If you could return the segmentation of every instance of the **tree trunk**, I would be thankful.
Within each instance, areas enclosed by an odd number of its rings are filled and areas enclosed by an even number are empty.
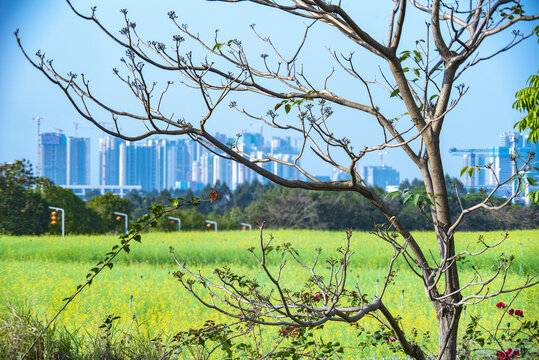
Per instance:
[[[431,137],[431,142],[426,144],[429,157],[430,172],[434,194],[435,210],[434,214],[436,235],[440,254],[441,267],[444,268],[448,265],[443,263],[445,260],[455,255],[455,245],[453,236],[448,236],[448,230],[451,225],[451,217],[444,172],[439,147],[439,137],[436,135]],[[444,295],[454,294],[442,300],[434,302],[438,323],[439,342],[438,357],[439,360],[456,360],[457,348],[458,324],[460,319],[461,307],[457,307],[453,305],[462,299],[460,292],[457,292],[460,287],[459,277],[457,263],[454,261],[444,273],[445,286]]]
[[[451,305],[444,304],[437,302],[439,303],[435,303],[436,312],[437,320],[438,318],[439,337],[438,360],[455,360],[457,355],[457,347],[458,325],[461,313],[461,307],[455,307]]]

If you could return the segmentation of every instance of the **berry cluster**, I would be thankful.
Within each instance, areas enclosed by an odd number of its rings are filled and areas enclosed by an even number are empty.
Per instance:
[[[384,277],[388,282],[388,284],[395,284],[395,279],[397,276],[400,269],[395,269],[390,272],[389,275]]]

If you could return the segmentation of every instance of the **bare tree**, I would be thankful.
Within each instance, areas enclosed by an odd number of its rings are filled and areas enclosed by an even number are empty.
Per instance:
[[[292,15],[308,22],[302,39],[291,57],[287,58],[269,38],[251,29],[261,42],[265,43],[272,55],[262,54],[258,61],[246,52],[239,40],[220,40],[216,34],[213,42],[207,42],[179,22],[176,12],[168,13],[178,32],[170,48],[161,42],[144,40],[124,9],[125,26],[118,35],[99,20],[95,7],[88,14],[77,9],[67,0],[68,5],[78,17],[93,24],[119,46],[126,49],[125,70],[114,69],[115,76],[127,86],[141,106],[141,112],[121,108],[95,96],[86,77],[59,71],[38,51],[36,60],[28,56],[16,31],[17,41],[26,58],[49,80],[60,88],[81,116],[108,134],[132,141],[158,134],[185,135],[198,142],[217,155],[236,161],[268,179],[286,187],[314,190],[358,192],[384,214],[391,229],[382,228],[376,233],[393,247],[394,255],[388,271],[397,257],[402,256],[424,286],[427,299],[435,309],[439,328],[439,359],[455,359],[457,352],[457,330],[463,306],[515,290],[506,288],[504,281],[497,291],[485,290],[498,275],[504,276],[512,260],[502,261],[492,275],[485,278],[479,273],[464,285],[460,282],[457,261],[462,254],[479,255],[494,246],[484,243],[484,249],[477,253],[455,253],[454,233],[466,215],[479,209],[496,209],[507,205],[519,194],[524,174],[530,167],[532,155],[520,162],[513,160],[514,170],[511,179],[499,179],[498,184],[480,203],[468,208],[462,208],[455,221],[451,220],[439,139],[445,119],[468,89],[463,85],[455,85],[462,74],[479,63],[511,49],[534,34],[513,30],[513,38],[489,55],[479,55],[478,50],[485,40],[513,28],[518,23],[539,20],[539,15],[525,15],[521,2],[505,0],[459,2],[396,0],[388,16],[387,37],[377,39],[363,28],[338,1],[310,0],[249,0],[254,4]],[[322,305],[291,297],[279,287],[279,278],[266,271],[279,295],[251,297],[233,286],[226,274],[220,274],[221,284],[214,284],[233,298],[222,297],[222,306],[207,304],[234,317],[260,322],[260,317],[278,319],[268,324],[295,324],[299,326],[311,326],[328,321],[357,322],[369,313],[375,313],[391,328],[402,348],[408,355],[418,359],[427,357],[422,349],[408,341],[403,330],[383,302],[383,293],[369,302],[362,300],[354,306],[340,307],[339,300],[344,300],[347,266],[350,252],[347,246],[342,252],[342,258],[331,271],[330,283],[318,282],[313,270],[314,285],[326,297]],[[428,215],[434,229],[439,253],[431,259],[386,204],[365,182],[356,169],[359,162],[367,153],[394,148],[402,149],[420,171],[426,188],[425,197],[416,199],[419,209]],[[265,155],[259,158],[243,152],[237,146],[220,142],[207,130],[214,112],[232,94],[246,92],[275,99],[278,103],[264,114],[253,113],[232,101],[229,106],[248,118],[264,125],[297,134],[303,140],[299,154],[291,162]],[[316,22],[333,28],[373,58],[385,64],[378,78],[360,73],[354,53],[344,54],[330,51],[336,66],[360,85],[359,91],[346,97],[331,90],[329,86],[334,70],[320,80],[305,73],[299,59],[312,27]],[[163,106],[173,82],[168,82],[162,86],[150,80],[149,68],[179,77],[182,84],[198,90],[205,107],[197,124],[164,113]],[[383,141],[355,150],[351,138],[338,138],[334,133],[331,106],[344,107],[370,117],[379,126]],[[299,164],[306,152],[313,152],[324,162],[349,174],[348,181],[321,181]],[[423,15],[426,22],[425,40],[417,40],[415,49],[400,49],[405,23],[418,20],[407,17],[407,12],[415,8]],[[266,170],[262,165],[272,161],[297,168],[307,180],[288,180]],[[383,112],[375,98],[381,91],[401,102],[407,111],[404,115],[392,116]],[[495,207],[490,201],[495,192],[511,180],[518,185],[504,204]],[[111,114],[115,127],[106,128],[95,114],[103,110]],[[261,255],[256,258],[265,270],[265,254],[269,245],[261,237]],[[185,49],[190,43],[206,53],[200,57]],[[143,129],[135,135],[120,130],[119,121],[124,128]],[[538,283],[532,277],[518,288],[533,286]],[[284,111],[298,116],[277,116]],[[358,101],[357,93],[365,95]],[[239,0],[220,0],[233,3]]]

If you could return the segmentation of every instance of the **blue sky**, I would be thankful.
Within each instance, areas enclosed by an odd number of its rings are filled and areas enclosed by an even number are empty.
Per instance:
[[[0,7],[0,123],[0,163],[26,157],[35,163],[37,156],[37,127],[32,118],[38,116],[47,117],[42,122],[42,132],[63,129],[67,135],[75,135],[75,122],[80,122],[78,135],[93,137],[92,181],[97,184],[97,142],[100,132],[79,118],[64,96],[24,59],[16,44],[13,32],[18,27],[24,46],[31,55],[40,49],[53,59],[56,68],[63,72],[85,73],[98,94],[114,103],[128,107],[136,105],[113,76],[111,69],[121,65],[119,60],[124,54],[94,27],[74,15],[63,0],[24,0],[16,1],[0,0]],[[122,18],[119,9],[128,8],[130,16],[137,24],[137,30],[147,38],[168,42],[175,33],[166,14],[173,9],[180,16],[179,23],[188,23],[189,29],[211,42],[216,28],[220,29],[220,39],[240,38],[244,47],[254,55],[270,52],[252,35],[249,25],[254,23],[261,34],[271,36],[273,41],[287,55],[302,36],[303,20],[277,13],[266,8],[245,3],[227,4],[199,0],[153,1],[102,0],[89,2],[82,0],[73,3],[85,13],[95,3],[100,18],[114,29],[119,29]],[[521,115],[511,108],[515,92],[524,86],[527,78],[538,70],[539,46],[536,40],[530,40],[503,54],[470,70],[461,80],[471,88],[457,108],[448,115],[441,144],[448,173],[457,177],[462,160],[447,153],[449,147],[480,148],[498,145],[500,132],[510,131]],[[302,58],[307,73],[322,79],[336,64],[331,60],[327,48],[345,53],[356,51],[362,72],[369,78],[378,70],[371,56],[360,57],[361,50],[351,42],[323,24],[316,24]],[[356,146],[373,145],[380,132],[371,118],[342,109],[335,109],[334,132],[355,140]],[[383,10],[360,6],[358,1],[343,1],[343,5],[368,30],[384,37],[387,11],[392,2],[382,5]],[[232,135],[244,131],[258,131],[258,124],[229,111],[226,101],[209,128]],[[170,111],[183,116],[189,121],[197,122],[201,114],[200,99],[178,86],[168,104]],[[420,175],[399,149],[385,156],[385,163],[399,169],[402,178],[412,178]],[[355,97],[361,85],[338,71],[329,87],[346,97]],[[404,29],[407,42],[424,36],[424,21],[412,10],[407,14],[414,20]],[[259,98],[235,96],[240,105],[262,115],[273,104]],[[303,161],[314,174],[330,173],[311,155]],[[510,38],[510,30],[486,45],[484,55]],[[397,115],[400,110],[399,104],[384,99],[382,109]],[[539,3],[526,0],[528,13],[539,13]],[[379,164],[379,157],[375,155],[366,158],[364,164]],[[264,128],[264,135],[284,135]],[[166,80],[161,75],[155,75],[158,81]],[[523,26],[530,29],[536,23]]]

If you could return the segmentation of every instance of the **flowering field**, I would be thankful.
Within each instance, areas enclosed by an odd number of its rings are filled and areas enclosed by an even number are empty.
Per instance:
[[[217,232],[150,233],[142,236],[142,244],[133,244],[130,254],[122,254],[112,270],[103,272],[60,317],[57,323],[82,333],[99,325],[106,314],[120,315],[117,326],[123,328],[133,327],[133,321],[151,337],[173,335],[179,331],[202,325],[207,318],[220,322],[228,322],[225,317],[202,307],[172,278],[171,273],[177,269],[168,250],[173,245],[179,258],[195,270],[199,269],[209,276],[216,267],[228,266],[236,273],[255,276],[264,284],[263,277],[246,249],[257,245],[259,233],[254,232]],[[27,301],[42,318],[50,318],[62,304],[62,299],[72,294],[76,286],[83,281],[87,272],[119,240],[113,236],[23,237],[2,236],[0,240],[0,303]],[[426,332],[437,333],[434,310],[427,305],[424,291],[414,274],[407,270],[403,263],[398,263],[400,270],[384,299],[387,307],[401,315],[404,329],[410,332],[413,327],[421,334]],[[502,253],[515,255],[515,262],[506,282],[516,285],[522,282],[527,273],[534,274],[539,271],[539,231],[513,231],[505,242],[479,259],[472,259],[472,263],[487,276],[492,271],[491,266]],[[386,271],[384,267],[391,256],[391,249],[372,234],[357,232],[352,236],[352,248],[355,252],[350,279],[358,282],[362,292],[372,297],[377,293],[377,279],[381,285]],[[334,256],[336,248],[343,245],[345,234],[340,232],[276,230],[273,234],[277,243],[291,242],[306,262],[313,257],[316,248],[324,248],[323,256]],[[493,326],[498,319],[496,304],[501,301],[508,303],[512,297],[506,294],[466,310],[463,328],[473,314],[484,314],[484,325]],[[343,342],[352,348],[358,342],[355,327],[338,324],[327,326],[323,331],[324,339]],[[537,319],[539,314],[538,288],[533,288],[520,295],[512,306],[522,310],[525,317]],[[299,289],[308,276],[290,262],[285,273],[288,289]],[[456,240],[458,248],[478,249],[477,239],[480,233],[459,233]],[[363,351],[353,350],[354,356],[387,355],[387,346]],[[418,241],[435,251],[432,233],[415,233]],[[486,243],[494,243],[504,235],[497,232],[483,233]],[[472,277],[471,263],[463,264],[462,284]],[[361,324],[368,329],[374,329],[375,323],[367,321]],[[431,349],[436,348],[436,339],[432,338]],[[278,336],[278,329],[268,336]],[[277,255],[274,265],[281,259]]]

